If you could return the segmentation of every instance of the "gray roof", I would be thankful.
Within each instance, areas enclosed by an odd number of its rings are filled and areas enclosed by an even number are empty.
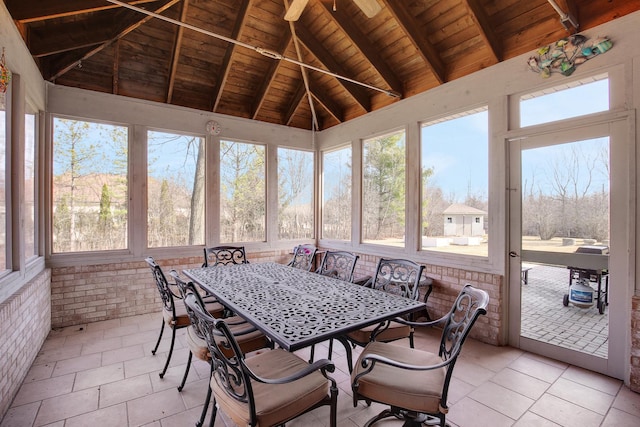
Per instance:
[[[485,215],[488,213],[484,211],[476,208],[475,208],[462,204],[453,204],[443,211],[443,214],[452,215]]]

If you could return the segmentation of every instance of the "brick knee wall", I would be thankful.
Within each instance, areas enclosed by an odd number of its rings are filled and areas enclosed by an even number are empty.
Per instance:
[[[32,280],[24,285],[13,295],[8,299],[0,304],[0,421],[4,416],[42,346],[51,328],[50,293],[50,270],[45,270]]]

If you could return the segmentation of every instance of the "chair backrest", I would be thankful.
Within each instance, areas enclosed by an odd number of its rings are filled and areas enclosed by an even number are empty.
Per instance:
[[[407,298],[417,300],[419,296],[418,286],[421,279],[424,266],[409,260],[401,259],[387,259],[381,258],[378,263],[375,275],[373,279],[367,286],[390,293],[400,295]]]
[[[194,296],[203,307],[205,307],[205,304],[201,296],[192,281],[185,281],[180,278],[179,274],[176,270],[172,269],[169,273],[173,278],[183,300],[183,302],[188,294],[192,293]],[[198,336],[204,339],[204,334],[198,327],[197,318],[195,314],[191,308],[185,303],[186,312],[190,320],[191,325],[193,325]]]
[[[304,245],[299,245],[294,248],[294,252],[292,260],[286,265],[307,271],[311,271],[313,267],[316,253],[317,249],[314,245],[308,244],[302,244]]]
[[[174,318],[175,316],[174,293],[173,293],[167,280],[161,268],[152,257],[144,258],[151,270],[156,285],[161,297],[164,309],[173,313]]]
[[[215,247],[204,248],[204,260],[203,267],[208,267],[220,265],[237,264],[246,264],[248,263],[244,246],[219,246]]]
[[[467,284],[461,290],[448,314],[443,317],[444,321],[439,351],[439,355],[443,361],[448,362],[442,398],[442,402],[447,402],[448,387],[450,382],[454,366],[463,344],[474,324],[480,315],[486,314],[489,300],[489,296],[487,292]]]
[[[320,266],[316,272],[322,275],[333,277],[346,281],[352,282],[355,268],[359,256],[347,251],[326,251]]]
[[[195,323],[198,329],[202,331],[212,357],[213,369],[212,377],[217,383],[229,396],[238,401],[249,406],[252,421],[256,419],[255,403],[248,369],[245,364],[244,356],[238,343],[226,324],[222,319],[215,319],[205,310],[201,301],[189,290],[185,297],[185,305],[195,314]],[[219,341],[216,337],[224,336],[224,341],[228,343],[231,351],[228,357],[219,347]]]

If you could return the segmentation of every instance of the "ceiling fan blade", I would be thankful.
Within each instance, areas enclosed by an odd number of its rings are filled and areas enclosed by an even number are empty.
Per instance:
[[[302,13],[308,2],[308,0],[292,0],[292,1],[284,17],[285,20],[290,21],[297,21]]]
[[[353,0],[354,2],[362,11],[368,18],[372,18],[381,10],[381,6],[379,4],[377,0]]]

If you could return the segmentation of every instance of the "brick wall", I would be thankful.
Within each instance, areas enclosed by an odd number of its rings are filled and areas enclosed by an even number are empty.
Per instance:
[[[25,284],[13,295],[8,299],[0,304],[0,419],[2,419],[29,370],[51,328],[50,293],[50,270],[45,270],[35,278]]]
[[[640,393],[640,296],[634,296],[632,299],[631,328],[631,342],[630,365],[630,379],[629,386],[631,390]]]
[[[51,323],[54,328],[149,313],[158,312],[161,306],[161,301],[148,265],[142,258],[140,261],[53,268],[51,272]],[[171,259],[155,259],[167,276],[170,269],[176,269],[179,273],[182,269],[198,267],[202,264],[202,256]],[[290,256],[287,251],[248,253],[249,262],[265,262],[269,261],[284,262],[288,261]]]

